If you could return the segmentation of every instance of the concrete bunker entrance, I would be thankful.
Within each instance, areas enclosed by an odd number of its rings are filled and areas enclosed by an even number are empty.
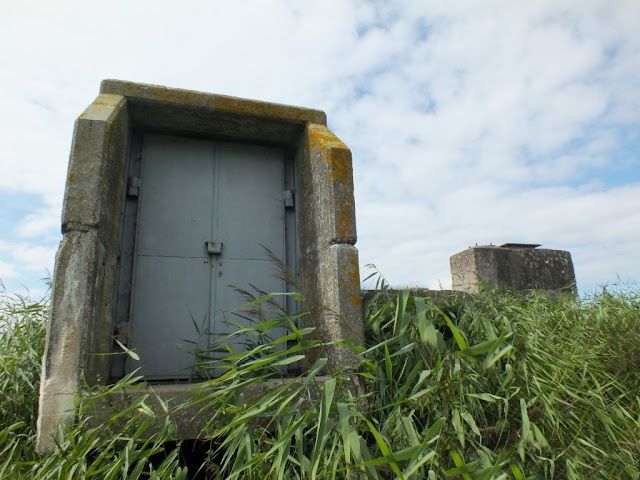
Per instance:
[[[148,381],[188,380],[192,378],[197,356],[211,359],[215,344],[247,322],[246,316],[235,312],[248,300],[247,294],[285,292],[294,289],[285,279],[296,277],[295,166],[291,153],[285,148],[149,132],[133,132],[128,170],[128,182],[121,250],[117,312],[119,341],[138,352],[140,361],[120,356],[112,361],[111,377],[115,379],[138,368]],[[296,306],[289,296],[274,298],[288,314],[293,314]],[[233,336],[233,347],[237,350],[245,350],[247,337]]]
[[[351,151],[326,127],[326,115],[321,111],[212,94],[105,79],[96,100],[77,118],[72,142],[62,216],[63,237],[56,257],[49,322],[41,379],[37,441],[38,451],[54,448],[53,436],[60,425],[74,421],[76,400],[83,387],[108,383],[135,367],[114,352],[114,337],[140,351],[146,377],[166,384],[156,387],[156,393],[167,400],[189,393],[191,385],[173,386],[175,380],[186,379],[190,359],[179,350],[181,342],[189,337],[185,318],[203,320],[215,332],[224,333],[220,314],[238,302],[228,284],[243,288],[249,281],[265,291],[290,287],[275,282],[259,242],[268,248],[297,274],[298,290],[305,299],[302,326],[311,327],[323,346],[312,354],[327,358],[328,369],[350,365],[354,354],[335,342],[342,340],[364,342],[351,161]],[[179,434],[186,439],[195,434],[193,429]]]

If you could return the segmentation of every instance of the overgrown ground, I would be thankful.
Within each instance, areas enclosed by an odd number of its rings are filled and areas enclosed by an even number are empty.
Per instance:
[[[58,449],[43,457],[33,451],[38,382],[47,304],[5,295],[0,302],[0,479],[268,478],[406,478],[519,479],[528,478],[640,478],[640,292],[601,294],[582,301],[533,293],[521,296],[490,291],[474,298],[458,297],[438,308],[430,299],[384,290],[366,302],[367,346],[357,353],[360,363],[356,371],[362,387],[358,397],[345,370],[321,378],[323,359],[316,362],[295,386],[268,389],[255,401],[243,397],[243,387],[281,376],[284,366],[295,366],[309,353],[322,347],[310,339],[310,331],[294,327],[294,319],[283,317],[267,320],[259,315],[264,298],[254,303],[255,323],[245,331],[256,337],[252,351],[207,363],[205,354],[201,372],[212,366],[226,373],[206,382],[198,404],[210,411],[199,446],[207,458],[200,469],[184,446],[166,442],[175,427],[167,420],[153,435],[149,427],[159,418],[151,398],[143,396],[98,428],[87,425],[92,399],[82,401],[77,426],[58,433]],[[288,343],[268,336],[276,324],[289,325]],[[133,376],[108,389],[113,392],[141,382]],[[179,405],[160,405],[160,409],[177,409]]]

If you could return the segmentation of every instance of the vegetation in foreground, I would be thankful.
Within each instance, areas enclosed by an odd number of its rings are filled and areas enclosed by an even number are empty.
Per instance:
[[[152,392],[141,396],[98,428],[90,425],[91,404],[107,395],[142,383],[133,375],[80,401],[77,425],[57,434],[57,450],[42,457],[33,451],[39,373],[47,303],[6,296],[0,299],[0,479],[182,479],[186,478],[297,479],[455,478],[459,479],[590,478],[640,478],[640,292],[610,294],[605,291],[585,301],[531,293],[523,296],[489,291],[477,297],[455,297],[445,306],[407,292],[392,293],[384,288],[365,302],[367,345],[356,353],[360,363],[355,372],[362,388],[354,389],[348,371],[323,372],[326,361],[320,358],[294,384],[265,388],[265,380],[282,376],[284,367],[294,367],[322,350],[309,329],[297,328],[295,317],[264,318],[262,305],[272,300],[266,295],[251,303],[252,324],[243,330],[255,336],[256,343],[244,355],[228,352],[214,361],[201,352],[200,372],[214,368],[223,375],[205,381],[200,394],[191,401],[209,412],[198,444],[205,449],[203,465],[195,464],[185,445],[168,441],[176,428],[164,413],[186,407],[154,401]],[[288,336],[270,339],[269,332],[277,325],[288,325]],[[255,399],[242,394],[251,384],[260,385],[264,393]]]

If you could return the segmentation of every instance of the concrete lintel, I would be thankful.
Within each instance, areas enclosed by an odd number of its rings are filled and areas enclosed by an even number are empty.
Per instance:
[[[132,125],[137,128],[163,130],[179,133],[183,132],[192,135],[214,135],[222,139],[261,142],[285,145],[293,142],[304,132],[304,128],[307,123],[326,125],[326,114],[322,111],[305,108],[239,98],[216,94],[115,80],[104,80],[101,85],[101,93],[124,95],[128,99]]]

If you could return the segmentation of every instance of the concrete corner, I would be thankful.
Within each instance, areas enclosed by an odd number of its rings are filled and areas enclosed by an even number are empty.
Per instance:
[[[357,344],[364,344],[364,333],[361,302],[358,254],[354,245],[357,241],[351,152],[344,143],[323,125],[307,124],[304,149],[300,150],[298,163],[298,184],[303,194],[300,199],[301,205],[299,213],[300,261],[301,281],[309,316],[304,323],[316,327],[316,338],[325,341],[352,341]],[[354,354],[342,346],[326,347],[323,353],[329,360],[328,368],[349,367],[355,360]]]
[[[337,243],[354,245],[357,240],[355,214],[355,205],[353,193],[353,177],[351,151],[332,132],[322,125],[309,124],[307,127],[305,155],[308,159],[302,163],[298,174],[300,189],[308,193],[300,198],[301,206],[299,217],[300,224],[299,228],[303,231],[308,231],[316,240],[318,244],[325,245]]]
[[[123,192],[126,179],[122,178],[126,165],[125,151],[128,146],[128,125],[126,99],[119,95],[101,94],[76,120],[68,169],[62,216],[62,232],[106,227],[118,219],[116,206],[112,200]],[[117,238],[108,238],[107,242],[117,247]],[[115,229],[101,228],[101,232],[113,231]]]
[[[478,276],[475,259],[475,253],[472,247],[450,256],[450,269],[452,277],[452,290],[457,291],[461,291],[471,293],[477,293],[480,287],[478,280]]]
[[[96,282],[100,266],[98,233],[95,229],[84,232],[69,232],[63,237],[57,255],[50,311],[41,378],[37,444],[38,452],[52,448],[53,436],[59,424],[71,420],[74,406],[73,401],[79,391],[88,334],[88,326],[93,323],[97,295]]]

